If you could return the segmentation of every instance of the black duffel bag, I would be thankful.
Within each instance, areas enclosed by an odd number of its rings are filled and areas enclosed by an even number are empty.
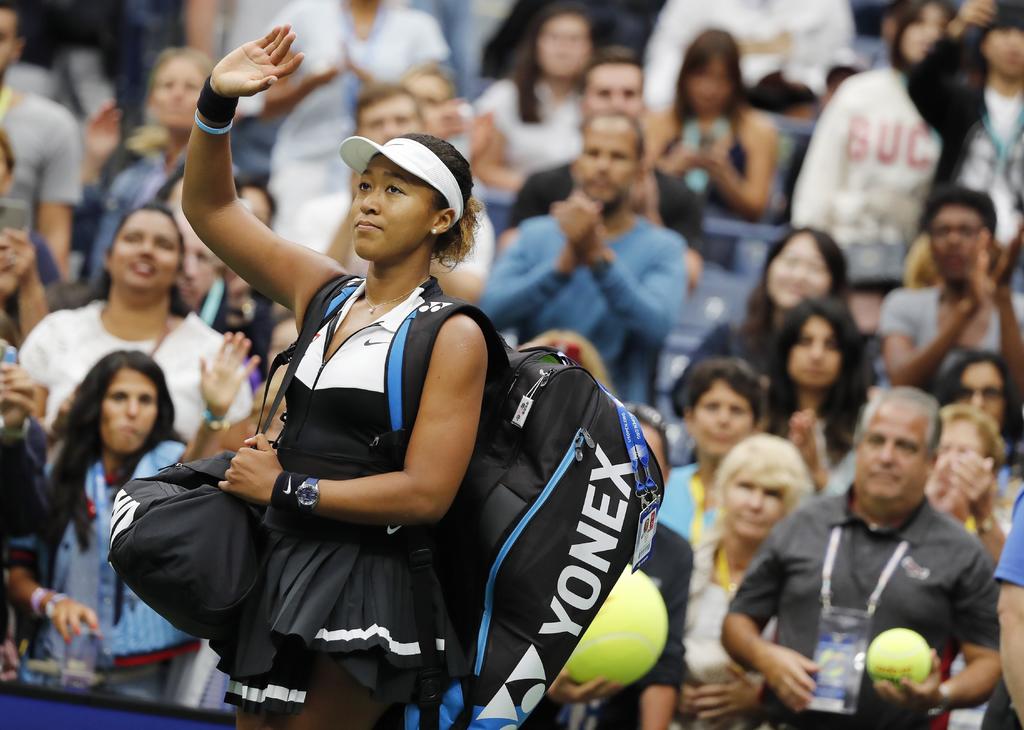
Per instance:
[[[216,484],[223,480],[234,453],[225,452],[209,458],[167,467],[154,476],[130,481],[116,494],[112,516],[109,562],[127,586],[147,604],[177,628],[198,637],[214,640],[231,640],[243,604],[256,585],[262,571],[259,528],[264,510],[220,490]],[[319,327],[315,321],[304,326],[298,340],[274,360],[269,377],[285,362],[288,366],[273,404],[263,420],[261,431],[266,432],[281,404],[302,355]],[[307,320],[318,318],[334,292],[330,285],[320,290],[307,308]]]
[[[111,524],[110,563],[123,580],[141,599],[181,631],[207,639],[229,639],[236,615],[260,576],[258,528],[262,510],[220,490],[217,485],[230,465],[233,452],[225,452],[207,459],[167,467],[151,478],[131,480],[116,494]],[[196,565],[205,565],[207,570],[196,570]]]

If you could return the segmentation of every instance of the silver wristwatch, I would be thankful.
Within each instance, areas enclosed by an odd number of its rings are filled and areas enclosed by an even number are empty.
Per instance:
[[[319,479],[309,478],[298,487],[295,494],[297,503],[300,510],[308,513],[312,513],[318,505],[320,498]]]

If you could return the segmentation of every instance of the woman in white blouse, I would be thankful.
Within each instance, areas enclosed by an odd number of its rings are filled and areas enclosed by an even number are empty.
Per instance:
[[[164,372],[174,407],[174,430],[186,441],[196,435],[203,423],[216,432],[244,419],[251,409],[252,389],[243,386],[228,409],[214,411],[204,399],[200,384],[203,360],[212,364],[226,339],[208,326],[184,304],[175,286],[184,255],[183,239],[172,212],[159,204],[148,204],[128,214],[117,229],[107,257],[95,300],[84,307],[50,313],[29,334],[20,353],[21,363],[39,385],[39,411],[45,414],[47,428],[52,428],[63,405],[69,402],[82,379],[98,360],[116,350],[140,350],[154,359]]]
[[[720,643],[721,629],[728,605],[756,551],[775,525],[785,517],[811,490],[810,476],[800,454],[791,443],[779,437],[760,434],[749,437],[732,448],[719,467],[714,484],[722,505],[716,525],[695,548],[685,633],[687,674],[680,697],[680,714],[685,728],[700,730],[746,730],[757,725],[762,679],[740,669],[729,657]]]
[[[561,165],[576,158],[580,150],[580,81],[592,51],[591,22],[578,5],[551,4],[536,16],[518,49],[518,58],[510,78],[495,82],[477,101],[477,138],[481,140],[472,163],[477,178],[488,188],[513,192],[519,189],[528,175],[541,170]]]

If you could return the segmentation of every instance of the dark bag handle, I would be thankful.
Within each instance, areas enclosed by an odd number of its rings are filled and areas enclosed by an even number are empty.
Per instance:
[[[307,308],[299,335],[296,341],[284,351],[278,354],[274,359],[268,374],[267,383],[271,382],[277,370],[282,364],[287,363],[288,367],[269,411],[264,420],[268,389],[264,389],[264,394],[260,414],[260,432],[264,434],[268,431],[294,377],[299,363],[326,317],[331,315],[335,308],[327,311],[329,304],[342,293],[345,288],[350,286],[354,292],[353,282],[358,278],[353,276],[345,276],[327,283],[314,295]],[[338,304],[343,303],[344,297]]]

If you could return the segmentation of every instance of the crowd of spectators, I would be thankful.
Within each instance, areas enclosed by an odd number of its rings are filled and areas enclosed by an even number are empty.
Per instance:
[[[132,477],[238,445],[255,430],[270,363],[296,336],[295,319],[217,260],[181,213],[181,181],[196,99],[218,56],[280,24],[291,24],[304,61],[296,74],[239,104],[231,143],[239,198],[266,226],[361,273],[367,268],[351,246],[352,175],[337,155],[342,138],[355,133],[379,143],[420,131],[447,139],[471,160],[478,196],[486,202],[470,257],[432,271],[447,292],[478,304],[512,343],[555,345],[632,405],[667,476],[657,557],[648,568],[671,612],[669,645],[653,672],[632,688],[559,676],[528,727],[670,729],[979,727],[985,702],[991,727],[1013,727],[1024,711],[1024,510],[1019,509],[1024,426],[1024,10],[998,0],[692,0],[508,2],[491,38],[478,37],[478,9],[466,0],[105,0],[93,3],[0,0],[0,533],[6,560],[0,591],[0,677],[59,688],[65,645],[81,631],[98,635],[98,692],[223,710],[223,682],[207,645],[174,629],[130,592],[103,559],[113,491]],[[927,680],[893,685],[855,677],[840,691],[821,670],[821,634],[836,609],[866,614],[866,639],[892,626],[916,629],[936,651]]]

